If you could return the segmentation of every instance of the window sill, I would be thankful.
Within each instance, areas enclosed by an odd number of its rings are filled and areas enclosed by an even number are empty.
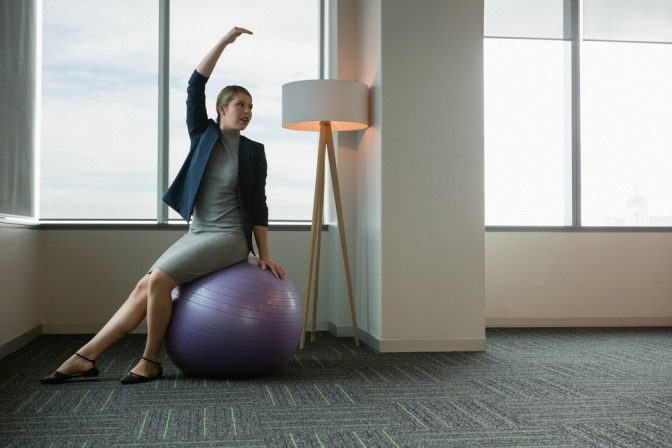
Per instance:
[[[186,231],[189,225],[181,221],[173,221],[165,223],[158,223],[157,221],[145,220],[48,220],[42,220],[29,226],[47,230],[149,230],[153,231],[160,230],[177,230]],[[308,221],[271,221],[269,224],[269,231],[310,231],[312,224]],[[323,225],[323,230],[328,230],[328,226]]]
[[[535,232],[544,233],[542,232],[588,233],[668,233],[672,232],[672,227],[667,227],[637,226],[639,227],[617,226],[602,227],[594,226],[485,226],[485,231],[494,233],[501,232],[521,233],[528,232],[530,233]]]

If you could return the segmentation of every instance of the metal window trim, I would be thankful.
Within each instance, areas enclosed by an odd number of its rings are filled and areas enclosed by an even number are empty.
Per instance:
[[[583,19],[582,13],[583,5],[583,0],[566,0],[566,4],[571,2],[570,8],[571,36],[571,84],[571,94],[572,146],[571,150],[572,166],[572,211],[571,222],[573,226],[581,227],[582,223],[581,209],[581,81],[581,73],[580,68]]]
[[[158,120],[157,159],[157,221],[161,224],[168,221],[168,208],[161,198],[168,187],[169,175],[169,73],[170,39],[170,0],[159,0],[159,35],[158,80]]]

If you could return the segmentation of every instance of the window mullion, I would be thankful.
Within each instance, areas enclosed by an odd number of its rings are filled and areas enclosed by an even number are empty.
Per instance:
[[[158,134],[157,181],[157,221],[164,224],[168,219],[168,208],[162,200],[163,195],[168,186],[169,156],[169,58],[170,14],[170,0],[159,0],[159,36],[158,99]]]
[[[572,147],[572,226],[581,226],[581,118],[581,98],[580,93],[581,81],[580,63],[582,36],[582,30],[583,26],[582,21],[583,0],[569,0],[571,3],[571,57],[572,61],[571,66],[571,92]]]

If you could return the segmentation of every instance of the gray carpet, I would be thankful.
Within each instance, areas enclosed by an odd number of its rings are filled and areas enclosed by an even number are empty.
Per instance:
[[[0,361],[0,447],[491,447],[672,447],[672,328],[640,329],[493,329],[487,331],[488,351],[483,353],[439,353],[379,354],[366,347],[355,348],[352,339],[340,339],[323,332],[275,375],[245,380],[206,380],[184,376],[164,357],[165,379],[137,386],[121,386],[118,380],[136,362],[145,338],[132,335],[116,344],[98,359],[101,375],[96,379],[44,386],[36,381],[57,366],[89,337],[81,335],[44,335]]]

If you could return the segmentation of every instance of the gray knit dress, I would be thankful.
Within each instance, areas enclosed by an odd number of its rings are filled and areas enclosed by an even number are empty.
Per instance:
[[[244,260],[249,254],[241,213],[238,194],[238,151],[240,135],[237,131],[221,131],[221,135],[210,156],[196,198],[192,221],[188,232],[168,249],[154,264],[149,271],[158,268],[177,282],[184,283]]]

